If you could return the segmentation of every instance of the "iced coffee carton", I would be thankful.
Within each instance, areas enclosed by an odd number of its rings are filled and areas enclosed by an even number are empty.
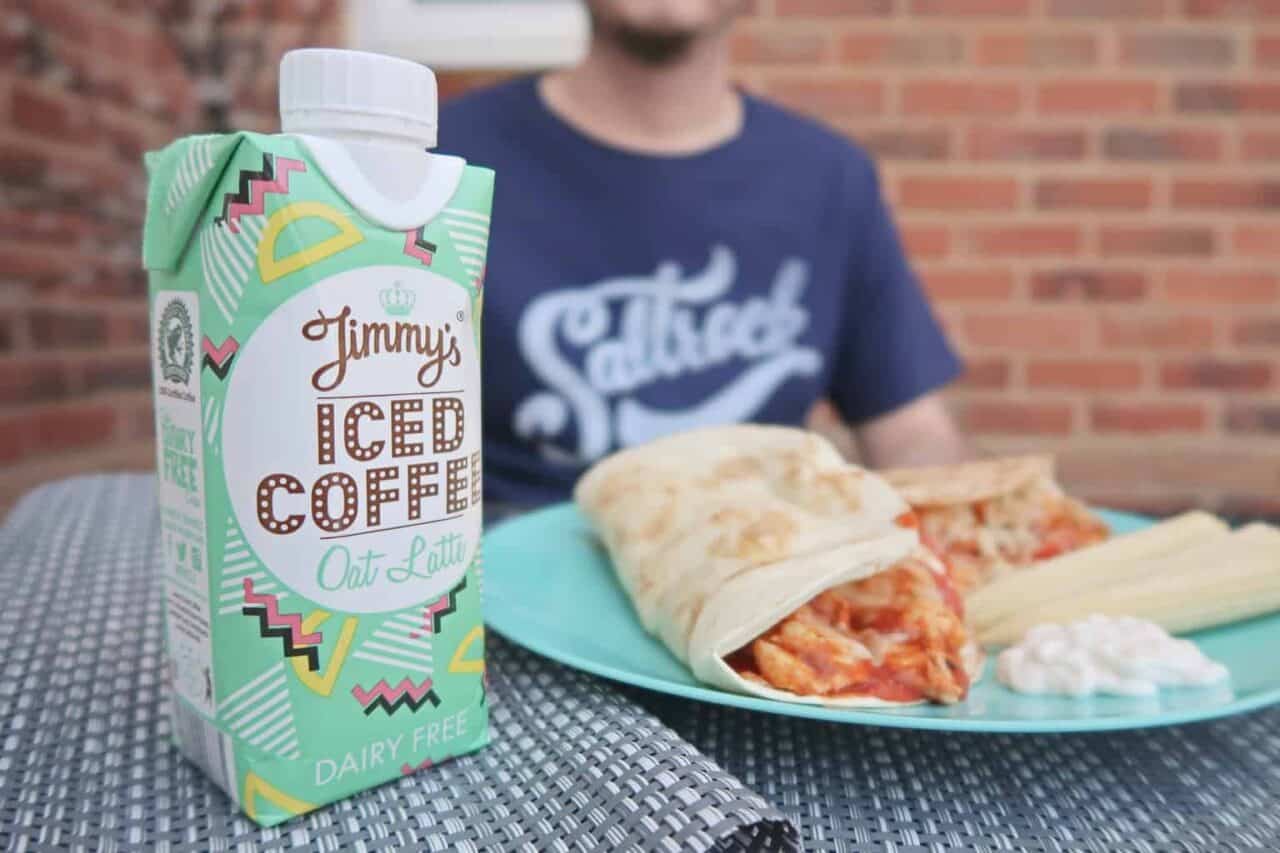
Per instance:
[[[430,70],[405,60],[347,51],[297,51],[281,62],[282,135],[239,133],[187,138],[147,157],[151,181],[143,252],[149,274],[164,587],[175,740],[255,821],[270,826],[331,801],[482,747],[488,738],[481,599],[480,315],[494,173],[430,152],[436,136],[436,89]]]

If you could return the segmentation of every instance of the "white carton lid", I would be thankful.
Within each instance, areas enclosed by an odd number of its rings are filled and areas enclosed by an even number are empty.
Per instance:
[[[400,137],[429,149],[436,146],[438,109],[437,86],[433,72],[425,66],[406,59],[361,51],[310,48],[288,51],[281,60],[279,78],[279,105],[283,132],[344,137],[363,135]]]

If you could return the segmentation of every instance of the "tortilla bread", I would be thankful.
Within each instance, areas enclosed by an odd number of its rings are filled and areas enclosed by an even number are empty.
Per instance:
[[[1035,455],[975,461],[953,465],[894,469],[881,472],[883,476],[911,506],[917,507],[957,505],[992,499],[1019,491],[1035,483],[1047,481],[1056,485],[1054,460],[1051,456]]]
[[[646,629],[657,637],[705,683],[773,699],[849,707],[899,705],[872,697],[802,697],[743,679],[722,658],[761,634],[823,590],[889,569],[920,546],[917,532],[894,523],[909,507],[881,477],[846,462],[824,438],[801,429],[745,425],[694,430],[616,453],[593,466],[578,483],[574,497],[611,554],[614,569]]]

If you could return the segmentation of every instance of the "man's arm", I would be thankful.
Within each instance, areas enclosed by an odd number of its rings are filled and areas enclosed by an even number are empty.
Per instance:
[[[857,425],[854,430],[860,458],[870,468],[909,467],[913,466],[955,463],[971,459],[978,455],[975,449],[960,431],[940,395],[934,391],[894,410]]]
[[[853,428],[861,462],[872,468],[951,463],[976,455],[949,414],[938,391],[963,373],[963,364],[950,345],[920,283],[912,270],[884,199],[873,163],[858,153],[845,190],[855,216],[842,324],[828,394],[836,409]]]

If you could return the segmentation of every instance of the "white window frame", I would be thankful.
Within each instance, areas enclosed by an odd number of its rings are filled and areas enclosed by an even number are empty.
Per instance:
[[[390,54],[417,60],[436,70],[499,69],[531,69],[573,65],[585,51],[590,27],[582,0],[348,0],[346,22],[348,41],[352,48]]]

